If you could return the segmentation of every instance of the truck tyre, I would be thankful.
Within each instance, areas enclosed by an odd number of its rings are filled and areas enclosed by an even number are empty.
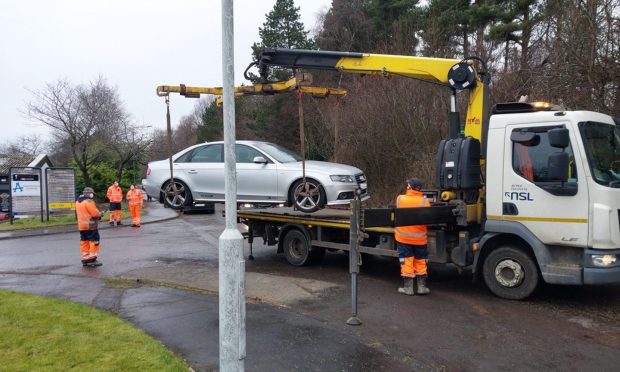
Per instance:
[[[325,253],[325,248],[310,247],[310,242],[304,233],[296,229],[291,229],[286,234],[283,241],[283,249],[286,260],[293,266],[304,266],[319,262],[323,257]]]
[[[483,275],[486,285],[493,293],[499,297],[512,300],[523,300],[532,294],[537,288],[539,281],[539,274],[537,266],[533,258],[522,250],[512,246],[502,246],[489,253],[484,262]]]

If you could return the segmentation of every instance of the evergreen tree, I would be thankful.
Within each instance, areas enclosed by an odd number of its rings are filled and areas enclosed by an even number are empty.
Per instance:
[[[219,109],[215,100],[212,100],[209,105],[205,107],[202,113],[201,122],[198,128],[197,139],[198,137],[198,142],[205,142],[219,140],[222,138],[223,130],[223,119],[221,109]]]
[[[266,20],[259,29],[260,42],[254,43],[252,47],[253,60],[258,61],[259,54],[264,48],[269,47],[294,48],[301,49],[316,49],[314,40],[308,36],[309,32],[304,29],[304,25],[300,20],[300,8],[295,6],[293,0],[277,0],[273,8],[266,16]],[[291,70],[272,68],[270,73],[269,80],[289,80],[292,76]],[[260,78],[250,73],[251,80],[255,82]]]
[[[510,58],[511,45],[516,44],[520,46],[521,53],[521,57],[517,68],[523,70],[527,69],[528,64],[530,41],[534,27],[543,19],[544,15],[543,8],[540,0],[499,0],[495,2],[495,14],[497,22],[490,29],[488,39],[505,42],[504,59],[504,71],[508,70]]]

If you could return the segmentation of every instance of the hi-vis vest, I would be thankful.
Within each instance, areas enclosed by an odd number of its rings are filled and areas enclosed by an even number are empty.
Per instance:
[[[139,189],[135,188],[132,190],[130,189],[127,193],[126,198],[128,202],[129,206],[143,205],[143,198],[142,193]]]
[[[100,213],[96,206],[95,201],[88,199],[84,200],[78,200],[76,203],[76,212],[78,223],[78,228],[80,231],[93,230],[97,229],[98,219]]]
[[[395,240],[400,243],[414,245],[423,245],[427,244],[427,229],[426,225],[413,225],[409,226],[400,226],[395,228]],[[407,190],[406,195],[399,195],[397,199],[396,206],[398,208],[403,208],[426,207],[430,206],[430,202],[424,196],[421,192],[414,190]]]
[[[121,202],[123,198],[122,189],[117,186],[113,185],[108,188],[107,193],[107,197],[111,203],[119,203]]]

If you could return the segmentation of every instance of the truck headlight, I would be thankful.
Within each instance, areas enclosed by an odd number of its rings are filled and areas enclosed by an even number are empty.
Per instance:
[[[333,182],[353,183],[355,182],[354,178],[352,176],[348,175],[331,175],[330,178]]]
[[[592,262],[594,266],[605,267],[611,266],[616,263],[617,259],[616,255],[592,255]]]

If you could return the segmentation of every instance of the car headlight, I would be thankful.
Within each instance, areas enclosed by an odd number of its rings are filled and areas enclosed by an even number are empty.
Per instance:
[[[348,175],[331,175],[330,178],[333,182],[353,183],[355,182],[354,178],[352,176]]]
[[[594,266],[605,267],[611,266],[615,263],[617,259],[616,255],[592,255],[592,262]]]

